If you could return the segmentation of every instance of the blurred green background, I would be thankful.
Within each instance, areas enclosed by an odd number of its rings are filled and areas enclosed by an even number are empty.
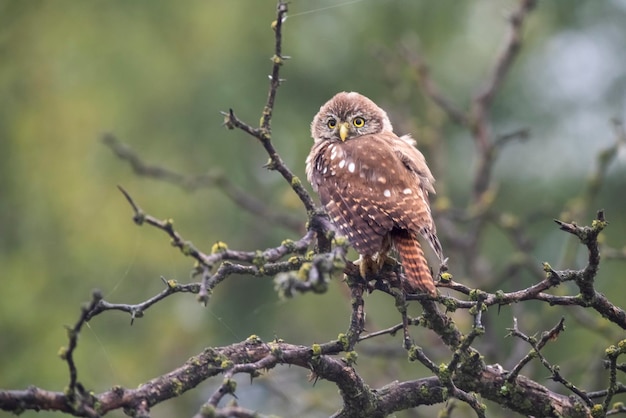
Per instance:
[[[153,228],[133,225],[131,209],[115,186],[123,185],[145,211],[159,218],[173,218],[179,233],[207,252],[218,239],[236,249],[251,250],[273,246],[299,234],[256,219],[213,188],[188,193],[173,185],[138,177],[98,139],[110,131],[149,162],[189,175],[221,169],[238,186],[279,210],[307,220],[299,202],[278,174],[261,168],[268,158],[252,137],[223,128],[220,111],[233,108],[239,117],[256,126],[265,101],[274,40],[270,24],[275,17],[274,0],[108,1],[32,1],[0,1],[0,264],[3,276],[0,297],[0,388],[20,389],[32,385],[61,392],[69,380],[66,367],[56,353],[67,341],[63,325],[76,322],[81,305],[97,287],[110,302],[138,303],[164,288],[159,276],[188,283],[192,263],[169,245],[169,238]],[[484,79],[507,33],[506,18],[515,7],[516,1],[293,0],[284,29],[284,54],[291,56],[284,68],[273,121],[275,145],[290,168],[304,180],[304,160],[311,146],[309,123],[321,104],[339,90],[357,90],[387,109],[398,133],[412,132],[424,146],[441,194],[461,209],[468,204],[475,159],[470,134],[451,123],[421,95],[414,74],[400,52],[399,44],[420,48],[443,92],[464,108]],[[519,218],[538,213],[526,231],[537,243],[530,257],[558,268],[578,268],[586,261],[583,249],[567,258],[568,237],[558,231],[551,219],[578,213],[581,225],[590,222],[596,209],[605,208],[611,225],[604,235],[606,244],[617,249],[625,245],[626,211],[626,151],[619,152],[588,212],[571,210],[595,166],[597,153],[615,142],[610,118],[623,117],[626,98],[626,5],[618,1],[541,2],[526,22],[523,51],[497,97],[491,119],[497,135],[529,127],[531,140],[513,143],[502,151],[493,173],[498,192],[494,207]],[[267,341],[277,336],[293,343],[308,344],[333,339],[348,326],[349,302],[338,279],[325,295],[306,295],[282,302],[274,293],[272,278],[234,277],[217,288],[208,307],[199,306],[192,295],[174,295],[150,309],[132,327],[128,315],[112,312],[96,317],[81,334],[77,352],[80,382],[97,393],[116,385],[134,387],[181,364],[204,347],[238,342],[255,333]],[[515,314],[528,335],[551,327],[565,314],[570,328],[545,353],[577,384],[591,391],[605,387],[600,362],[604,348],[624,335],[597,316],[569,316],[576,310],[535,304],[521,304],[489,311],[487,334],[480,343],[487,360],[511,368],[529,349],[503,337]],[[252,385],[242,377],[238,394],[243,406],[285,416],[326,417],[339,407],[334,385],[308,382],[305,371],[276,369]],[[458,273],[455,278],[491,291],[520,289],[532,283],[530,276],[493,284],[491,280],[514,252],[498,229],[488,227],[482,240],[480,278]],[[417,363],[408,367],[401,350],[397,361],[361,356],[358,367],[373,387],[428,374]],[[219,381],[206,383],[179,399],[154,407],[153,417],[191,416]],[[625,307],[623,262],[606,261],[598,278],[598,288]],[[391,299],[375,293],[365,301],[372,331],[399,322]],[[548,374],[535,363],[523,372],[541,380]],[[397,416],[433,416],[437,408],[424,408]],[[425,332],[418,344],[427,347],[434,337]],[[398,339],[379,339],[394,349],[401,347]],[[510,416],[490,404],[492,416]],[[24,417],[60,415],[28,412]],[[459,324],[467,326],[467,315],[460,313]]]

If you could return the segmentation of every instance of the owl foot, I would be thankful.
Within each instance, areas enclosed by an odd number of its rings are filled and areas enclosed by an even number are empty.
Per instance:
[[[359,272],[364,281],[368,283],[373,280],[381,280],[380,274],[384,271],[393,271],[398,264],[397,260],[385,254],[380,254],[373,256],[361,256],[353,263],[359,267]],[[391,283],[394,287],[396,284]]]
[[[359,259],[354,262],[354,264],[359,266],[359,270],[361,277],[367,281],[372,276],[377,274],[381,270],[382,264],[380,264],[378,257],[366,256],[360,256]]]

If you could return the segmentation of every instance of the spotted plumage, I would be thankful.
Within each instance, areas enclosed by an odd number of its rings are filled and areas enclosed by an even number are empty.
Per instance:
[[[400,256],[405,272],[404,289],[409,292],[421,292],[436,295],[433,278],[418,240],[418,234],[426,238],[439,258],[443,259],[442,251],[431,214],[428,199],[428,193],[434,193],[433,184],[434,180],[422,154],[415,148],[413,140],[409,136],[397,137],[386,113],[369,99],[355,92],[343,92],[336,95],[320,108],[312,123],[311,128],[314,144],[306,162],[307,176],[338,231],[347,238],[361,256],[361,273],[365,276],[370,269],[380,267],[390,249],[395,248]]]

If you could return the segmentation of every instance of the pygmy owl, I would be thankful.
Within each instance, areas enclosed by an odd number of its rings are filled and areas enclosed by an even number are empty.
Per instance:
[[[410,293],[421,292],[436,296],[436,290],[431,272],[416,235],[422,235],[430,244],[439,258],[443,260],[442,252],[429,206],[428,193],[434,193],[433,183],[434,179],[421,152],[416,149],[414,140],[408,135],[399,137],[395,134],[386,112],[365,96],[355,92],[340,92],[322,106],[312,121],[311,130],[314,144],[306,161],[307,178],[319,196],[331,220],[341,234],[346,237],[360,255],[360,274],[365,278],[369,272],[375,272],[382,266],[391,250],[395,248],[400,258],[404,271],[403,289]]]

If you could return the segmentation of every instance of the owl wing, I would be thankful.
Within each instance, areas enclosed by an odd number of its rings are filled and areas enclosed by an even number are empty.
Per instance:
[[[414,225],[419,228],[417,230],[429,243],[441,261],[444,261],[443,251],[436,232],[436,228],[431,214],[428,193],[435,193],[433,185],[434,179],[425,161],[423,154],[414,147],[415,142],[410,136],[406,135],[401,137],[395,142],[397,154],[405,168],[417,179],[416,183],[421,191],[419,198],[424,200],[427,211],[427,217],[417,217],[418,225]]]
[[[345,143],[346,161],[357,161],[354,174],[348,177],[349,183],[347,188],[352,190],[348,194],[354,194],[359,196],[360,211],[365,211],[371,215],[366,220],[370,225],[383,227],[386,233],[396,228],[418,233],[426,238],[439,258],[443,259],[442,249],[437,237],[428,199],[428,192],[434,192],[432,184],[434,180],[422,154],[412,145],[410,138],[405,137],[401,138],[390,132],[364,136]]]
[[[393,228],[393,221],[386,213],[379,211],[369,198],[371,187],[359,173],[368,169],[366,164],[359,162],[359,155],[355,153],[347,143],[330,143],[324,142],[315,147],[307,164],[307,175],[314,188],[318,192],[321,201],[329,215],[333,223],[355,248],[359,254],[372,256],[381,250],[384,236]]]

